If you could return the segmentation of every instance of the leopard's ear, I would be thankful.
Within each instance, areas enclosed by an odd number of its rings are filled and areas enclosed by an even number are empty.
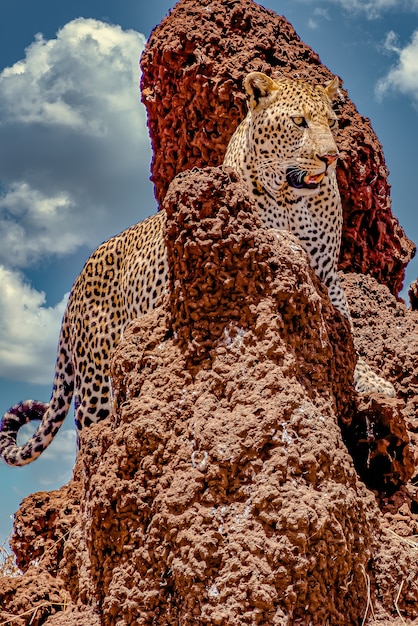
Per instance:
[[[260,72],[251,72],[246,77],[244,81],[244,86],[247,93],[250,97],[250,107],[255,110],[258,107],[263,108],[267,107],[276,98],[279,87],[270,77]]]
[[[332,80],[328,82],[324,85],[326,93],[331,102],[337,98],[339,92],[340,82],[338,76],[334,76]]]

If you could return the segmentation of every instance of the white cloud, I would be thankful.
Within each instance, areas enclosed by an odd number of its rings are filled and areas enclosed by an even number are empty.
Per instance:
[[[309,28],[313,29],[317,29],[319,26],[319,20],[328,20],[330,19],[328,10],[324,8],[322,8],[316,7],[313,12],[314,17],[308,20],[308,24]]]
[[[77,437],[75,427],[70,430],[63,430],[61,429],[55,438],[53,444],[48,447],[43,454],[43,458],[50,462],[55,461],[60,461],[62,464],[61,469],[64,469],[64,464],[68,465],[65,475],[60,475],[57,479],[61,482],[67,482],[71,476],[71,471],[75,458],[77,450]],[[57,480],[56,476],[50,478],[49,482]]]
[[[61,428],[48,448],[42,454],[42,463],[49,463],[59,461],[59,469],[53,474],[45,475],[44,471],[40,471],[40,483],[43,487],[47,487],[57,482],[63,483],[67,482],[71,478],[72,470],[77,450],[77,437],[75,428],[67,429]],[[35,421],[23,426],[19,431],[17,441],[20,446],[29,440],[39,423]]]
[[[369,19],[374,19],[380,17],[385,11],[393,9],[402,10],[415,10],[417,7],[417,2],[414,0],[367,0],[363,2],[362,0],[334,0],[332,1],[342,5],[342,7],[348,11],[353,11],[365,14]]]
[[[398,54],[400,53],[400,49],[398,45],[397,46],[398,39],[398,35],[393,31],[389,31],[386,36],[386,38],[384,44],[383,49],[389,52],[394,52]]]
[[[378,98],[382,98],[389,91],[402,93],[411,96],[416,106],[418,106],[418,29],[413,34],[411,41],[403,48],[399,48],[397,36],[393,31],[389,32],[386,38],[385,47],[388,51],[395,53],[398,57],[396,65],[390,69],[386,76],[379,80],[376,87],[376,93]]]
[[[73,215],[71,210],[76,209],[73,201],[68,193],[60,192],[53,196],[46,196],[41,192],[32,188],[26,183],[12,183],[0,201],[0,211],[2,215],[0,222],[0,262],[18,267],[27,266],[40,257],[47,254],[67,254],[72,252],[84,243],[89,244],[89,233],[84,230],[82,216],[75,210]]]
[[[95,247],[99,242],[140,218],[141,197],[147,198],[142,217],[153,212],[152,189],[148,179],[151,154],[144,110],[139,97],[139,58],[145,42],[143,35],[132,30],[124,31],[120,27],[95,20],[79,18],[65,25],[53,40],[45,40],[40,34],[27,49],[25,58],[0,73],[0,235],[2,242],[0,261],[14,267],[24,267],[49,254],[66,254],[85,244]]]
[[[346,12],[351,12],[362,13],[369,19],[374,19],[378,18],[386,11],[394,9],[399,10],[414,11],[418,11],[418,0],[335,0],[328,0],[328,1],[341,6]],[[312,3],[314,0],[301,0],[307,2]]]
[[[138,99],[139,57],[145,43],[145,37],[133,30],[123,31],[121,27],[104,23],[93,19],[78,18],[65,25],[57,34],[56,39],[46,40],[39,33],[34,41],[26,50],[26,58],[13,66],[4,69],[0,77],[0,86],[2,93],[2,111],[7,113],[7,122],[16,121],[30,124],[36,122],[54,126],[68,126],[75,130],[81,128],[85,132],[95,134],[106,134],[110,115],[117,113],[128,114],[131,132],[138,131],[141,124],[141,116],[137,114],[139,107],[135,105]]]
[[[316,7],[313,12],[315,16],[316,16],[329,20],[329,14],[328,10],[324,8]]]
[[[0,265],[0,282],[2,289],[0,301],[0,376],[7,378],[41,384],[50,384],[52,380],[56,357],[57,340],[62,317],[66,304],[68,294],[54,307],[45,306],[45,294],[38,292],[25,282],[22,276]]]

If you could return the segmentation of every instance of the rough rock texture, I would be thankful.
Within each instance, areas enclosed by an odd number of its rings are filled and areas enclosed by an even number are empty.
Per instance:
[[[193,167],[215,166],[222,163],[227,144],[234,130],[246,114],[246,103],[242,85],[243,78],[249,71],[258,70],[274,76],[278,73],[293,77],[302,77],[322,83],[332,78],[332,73],[321,63],[317,54],[301,41],[290,24],[285,19],[249,0],[181,0],[166,19],[154,29],[142,57],[142,98],[147,110],[149,127],[154,150],[152,176],[158,201],[162,202],[169,184],[177,173]],[[405,266],[414,254],[415,248],[391,213],[388,176],[382,148],[368,120],[360,115],[345,92],[338,106],[340,128],[337,140],[341,155],[338,170],[338,178],[344,210],[344,225],[340,264],[341,269],[371,274],[397,295],[402,287]]]
[[[79,490],[80,484],[75,470],[73,479],[68,486],[64,486],[61,490],[50,492],[39,492],[24,500],[16,516],[11,546],[16,557],[16,564],[21,570],[26,570],[31,566],[39,563],[42,558],[42,568],[55,575],[62,557],[65,541],[79,515]],[[34,517],[34,508],[37,513]]]
[[[407,625],[418,616],[418,564],[411,536],[418,526],[410,484],[379,501],[358,477],[340,431],[356,421],[357,400],[351,384],[355,359],[348,325],[332,307],[298,242],[290,235],[262,229],[245,188],[231,171],[211,170],[186,172],[174,181],[166,198],[168,255],[171,269],[170,294],[158,309],[131,324],[113,359],[114,419],[82,432],[82,446],[73,480],[67,488],[48,494],[37,494],[27,499],[17,519],[14,542],[25,576],[6,580],[0,597],[5,616],[26,614],[11,623],[81,626],[182,625],[358,625],[368,615],[368,623],[396,625],[395,601]],[[399,311],[399,323],[406,333],[410,317],[385,287],[379,304]],[[358,299],[362,291],[355,275],[347,277],[349,295]],[[382,356],[388,345],[377,343],[369,357],[387,368]],[[375,280],[368,278],[372,292],[367,306],[375,300]],[[40,603],[39,621],[29,622]],[[402,394],[402,380],[395,375],[393,380]],[[56,536],[64,546],[58,550],[52,540]],[[35,540],[30,527],[40,528]]]
[[[412,310],[418,311],[418,280],[415,280],[410,286],[408,291],[408,295],[410,300]]]
[[[29,625],[39,626],[48,620],[48,624],[54,623],[47,618],[65,610],[69,595],[64,588],[63,581],[53,577],[44,570],[37,567],[32,567],[26,571],[25,576],[2,578],[0,589],[0,623],[15,626],[25,626]]]
[[[400,413],[404,419],[415,455],[414,465],[418,468],[418,312],[407,309],[403,303],[397,301],[385,286],[379,284],[370,277],[354,274],[340,275],[343,286],[348,298],[356,333],[356,347],[372,366],[390,379],[395,386],[398,398],[404,403]],[[418,513],[418,469],[402,492],[395,497],[398,508],[403,508],[399,518],[409,517],[410,512]],[[415,526],[410,534],[418,534],[418,527]],[[401,503],[405,497],[405,506]]]

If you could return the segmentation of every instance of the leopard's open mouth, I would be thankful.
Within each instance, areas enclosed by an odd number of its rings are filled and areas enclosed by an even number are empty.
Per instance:
[[[290,186],[296,189],[314,189],[318,188],[324,177],[325,172],[313,175],[309,175],[307,171],[303,170],[296,167],[289,167],[286,172],[286,180]]]

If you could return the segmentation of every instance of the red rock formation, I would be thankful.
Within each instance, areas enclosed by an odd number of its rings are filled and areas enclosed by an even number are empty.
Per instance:
[[[170,266],[170,295],[158,309],[132,323],[114,357],[115,418],[82,432],[82,445],[74,480],[59,492],[34,495],[26,501],[16,521],[18,560],[28,572],[20,579],[7,579],[0,594],[4,615],[21,615],[15,623],[29,626],[39,605],[39,625],[106,626],[141,624],[227,625],[304,623],[349,625],[361,621],[372,605],[377,624],[393,624],[393,600],[403,583],[397,603],[406,619],[418,615],[417,565],[414,550],[385,527],[389,526],[408,535],[418,524],[410,505],[415,501],[408,485],[385,501],[385,517],[380,513],[375,497],[358,478],[338,425],[354,425],[352,379],[355,356],[347,323],[339,317],[310,267],[299,243],[290,235],[262,229],[244,185],[231,173],[214,170],[186,172],[174,181],[166,197],[168,255]],[[377,402],[370,410],[386,419],[388,415]],[[387,306],[400,307],[386,289]],[[349,294],[360,296],[354,277]],[[381,344],[374,347],[375,359],[382,359]],[[42,603],[38,593],[39,583],[43,586]],[[59,538],[59,550],[51,540]],[[40,528],[35,538],[30,529]]]
[[[398,399],[403,403],[401,414],[404,418],[415,454],[414,466],[418,467],[418,378],[417,374],[418,352],[417,330],[418,326],[418,312],[407,309],[404,303],[397,302],[386,287],[378,283],[369,277],[356,274],[341,274],[340,275],[344,289],[348,298],[355,328],[356,347],[373,368],[389,378],[395,386]],[[418,498],[416,486],[417,474],[407,485],[413,500],[410,504],[414,512],[418,512]]]
[[[248,71],[257,70],[274,75],[279,72],[288,76],[301,77],[322,83],[333,76],[312,50],[300,40],[292,27],[285,19],[249,0],[181,0],[166,19],[153,31],[142,57],[142,98],[147,110],[149,127],[154,151],[152,174],[158,201],[162,201],[172,178],[181,171],[194,167],[215,166],[222,163],[228,141],[236,127],[246,114],[246,104],[241,82]],[[340,263],[342,269],[370,274],[396,294],[401,290],[404,277],[404,268],[413,255],[415,248],[391,213],[387,170],[381,146],[368,120],[359,114],[345,92],[344,100],[339,103],[340,127],[338,142],[341,153],[338,175],[344,211],[344,227]]]
[[[38,563],[42,558],[42,568],[55,576],[62,557],[65,540],[79,515],[79,483],[75,475],[69,486],[65,486],[57,492],[39,492],[23,501],[15,519],[14,530],[11,546],[16,557],[17,566],[24,571]],[[37,512],[34,518],[34,508]]]
[[[418,278],[417,280],[413,282],[410,286],[408,291],[408,295],[410,300],[412,310],[418,311]]]
[[[66,605],[68,595],[64,590],[62,581],[53,577],[44,570],[34,567],[25,572],[25,576],[2,578],[2,584],[0,588],[0,623],[12,626],[25,626],[29,625],[40,626],[46,623],[48,617],[62,612]],[[48,620],[48,624],[53,623]]]

